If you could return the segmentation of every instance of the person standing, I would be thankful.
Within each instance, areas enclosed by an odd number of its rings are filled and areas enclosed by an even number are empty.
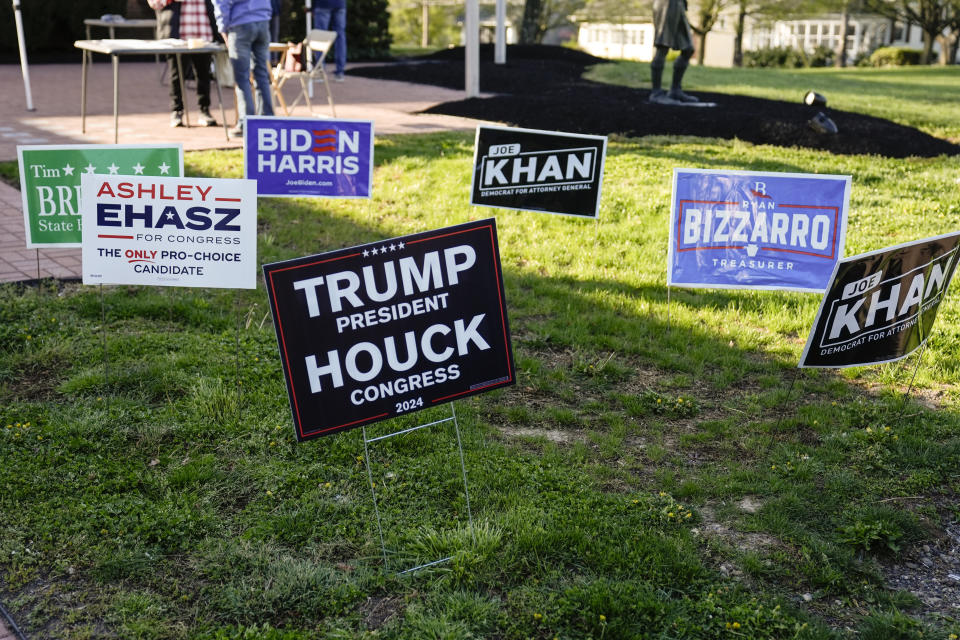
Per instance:
[[[233,67],[236,88],[238,119],[237,127],[230,132],[233,137],[242,137],[244,118],[255,114],[256,106],[250,83],[251,61],[253,74],[261,100],[263,115],[273,116],[270,76],[268,69],[268,58],[270,38],[269,26],[272,13],[271,0],[213,0],[217,27],[227,44],[228,53]]]
[[[670,104],[700,102],[697,98],[683,92],[681,88],[682,79],[694,51],[691,29],[686,17],[686,0],[654,0],[653,6],[655,54],[651,62],[651,76],[652,90],[649,97],[650,102],[661,104]],[[669,93],[661,88],[662,76],[664,70],[666,57],[670,49],[680,50],[680,56],[674,61],[672,82]]]
[[[157,12],[158,38],[197,39],[207,42],[216,42],[221,40],[214,30],[214,9],[211,0],[148,0],[148,5]],[[210,113],[210,73],[212,58],[209,54],[189,54],[181,57],[185,66],[192,65],[197,84],[197,94],[201,125],[210,127],[218,125]],[[180,70],[177,65],[175,54],[167,56],[170,83],[171,113],[171,127],[182,127],[184,123],[184,105],[181,93]]]
[[[313,28],[318,29],[337,32],[334,44],[335,67],[334,80],[341,83],[344,79],[345,65],[347,54],[346,25],[346,0],[313,0]]]

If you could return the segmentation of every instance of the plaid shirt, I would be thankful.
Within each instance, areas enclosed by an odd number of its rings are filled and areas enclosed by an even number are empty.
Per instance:
[[[209,42],[214,40],[213,30],[207,12],[204,0],[182,0],[182,4],[180,16],[179,37],[184,40],[199,39]]]

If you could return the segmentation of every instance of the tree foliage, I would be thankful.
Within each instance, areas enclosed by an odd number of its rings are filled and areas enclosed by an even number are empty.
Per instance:
[[[938,38],[942,38],[945,31],[953,35],[960,15],[960,0],[865,0],[866,8],[896,20],[918,25],[923,33],[923,47],[921,55],[921,64],[928,64],[932,61],[933,45]]]
[[[551,29],[570,23],[570,18],[585,7],[586,0],[525,0],[520,32],[520,41],[524,44],[541,44],[545,34]]]

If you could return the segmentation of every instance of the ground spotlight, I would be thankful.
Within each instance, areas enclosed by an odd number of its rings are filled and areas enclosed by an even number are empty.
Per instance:
[[[805,93],[803,100],[805,104],[812,106],[825,107],[827,103],[826,97],[812,90]]]

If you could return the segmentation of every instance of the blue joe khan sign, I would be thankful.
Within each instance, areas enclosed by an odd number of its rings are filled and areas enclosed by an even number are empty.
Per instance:
[[[688,287],[770,289],[821,292],[827,288],[835,266],[843,253],[851,181],[849,176],[680,169],[674,170],[669,252],[668,285]]]

